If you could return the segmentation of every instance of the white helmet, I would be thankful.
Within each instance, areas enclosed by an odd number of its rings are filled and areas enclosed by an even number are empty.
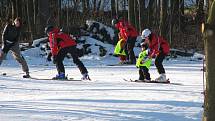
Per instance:
[[[144,39],[150,35],[151,33],[152,32],[148,29],[144,29],[142,32],[142,36],[141,34],[142,39]]]

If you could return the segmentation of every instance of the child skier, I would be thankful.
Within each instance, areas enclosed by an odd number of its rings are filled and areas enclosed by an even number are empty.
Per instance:
[[[120,34],[119,37],[119,41],[118,41],[116,46],[115,47],[114,54],[118,56],[119,56],[120,60],[119,64],[124,64],[126,61],[126,54],[124,49],[123,49],[125,45],[125,43],[126,43],[124,39],[120,37]]]
[[[136,63],[136,67],[140,68],[139,69],[139,80],[135,80],[138,81],[142,81],[147,82],[151,81],[149,70],[150,66],[151,66],[152,58],[149,56],[147,55],[149,54],[148,45],[146,43],[142,42],[141,45],[142,51],[140,53]]]
[[[63,61],[65,57],[68,53],[71,54],[72,58],[73,58],[73,62],[77,65],[82,75],[83,75],[82,80],[90,80],[87,69],[86,68],[83,63],[79,60],[77,53],[76,45],[77,45],[74,39],[70,37],[71,36],[62,32],[59,31],[61,30],[52,26],[48,26],[45,28],[45,32],[48,36],[48,38],[51,50],[50,56],[48,56],[47,60],[50,61],[51,61],[51,56],[53,56],[53,61],[56,65],[56,66],[58,73],[53,79],[67,79],[67,77],[65,75],[65,69],[63,63]]]

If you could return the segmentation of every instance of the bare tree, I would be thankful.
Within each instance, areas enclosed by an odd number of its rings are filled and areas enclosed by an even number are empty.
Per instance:
[[[154,5],[156,2],[155,1],[157,0],[150,0],[148,4],[147,12],[148,10],[147,15],[147,24],[146,22],[147,27],[149,27],[153,25],[153,20],[154,22],[155,15],[153,15],[155,12]],[[155,7],[156,7],[156,6],[155,5]]]
[[[135,27],[135,29],[136,27],[138,31],[139,29],[139,13],[138,15],[139,11],[138,13],[139,9],[139,4],[138,6],[137,0],[134,0],[134,13],[135,25],[134,23]]]
[[[167,15],[168,1],[166,0],[161,0],[161,4],[159,5],[161,5],[160,18],[160,28],[159,26],[160,30],[160,35],[167,39],[168,38],[167,35],[168,37],[167,33],[168,29],[167,30],[168,24],[165,22],[167,22],[167,18],[168,14]]]
[[[142,31],[143,29],[146,25],[146,18],[145,20],[146,17],[144,13],[146,13],[145,4],[145,0],[138,0],[139,10],[138,14],[139,12],[139,31]]]
[[[116,1],[115,0],[111,0],[111,14],[112,18],[116,16],[117,15],[116,12]]]
[[[60,26],[61,26],[61,7],[62,3],[61,5],[61,0],[58,0],[57,9],[58,9],[58,13],[57,17],[58,15],[57,21],[57,25]]]
[[[38,18],[37,23],[38,28],[37,30],[37,34],[41,36],[42,35],[44,34],[44,29],[48,21],[48,16],[50,16],[49,10],[48,5],[49,7],[49,0],[38,0],[38,11],[37,20]]]
[[[31,8],[33,7],[33,1],[31,0],[26,0],[25,2],[27,6],[26,5],[27,11],[26,9],[27,13],[27,18],[28,28],[28,32],[30,35],[30,40],[28,41],[32,42],[33,40],[33,33],[32,29],[33,31],[32,27],[33,27],[32,21],[32,17],[31,16],[33,13]]]
[[[215,22],[215,1],[213,0],[211,0],[212,5],[211,5],[209,14],[207,22],[206,31],[205,51],[206,55],[206,93],[205,98],[204,112],[203,121],[214,121],[215,119],[215,99],[215,63],[214,64],[215,58],[215,53],[211,52],[214,49],[215,45],[215,39],[214,41],[215,35],[215,26],[214,28]]]
[[[134,0],[128,0],[128,18],[129,22],[133,25],[135,25],[135,21],[134,8]]]
[[[197,11],[196,19],[195,19],[198,25],[199,24],[200,24],[204,22],[204,0],[198,0],[198,4]]]
[[[16,10],[17,12],[16,7],[16,0],[9,0],[11,1],[12,11],[12,19],[15,19],[17,15]]]

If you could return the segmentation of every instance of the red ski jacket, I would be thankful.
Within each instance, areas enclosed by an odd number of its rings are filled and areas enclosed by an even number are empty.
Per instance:
[[[148,55],[152,56],[157,55],[162,51],[164,55],[168,55],[170,51],[170,48],[168,43],[163,37],[157,36],[153,33],[152,32],[152,36],[151,40],[152,39],[149,45],[150,50],[150,54]]]
[[[138,33],[136,29],[134,28],[136,27],[134,27],[129,23],[122,19],[120,20],[119,21],[116,25],[116,28],[119,29],[120,33],[120,36],[125,40],[129,39],[127,38],[130,37],[137,37],[138,35]]]
[[[73,38],[69,35],[59,31],[61,30],[57,28],[55,28],[50,32],[49,33],[49,37],[48,37],[50,45],[52,55],[54,56],[57,55],[60,49],[63,48],[71,46],[73,46],[77,45],[77,44]]]

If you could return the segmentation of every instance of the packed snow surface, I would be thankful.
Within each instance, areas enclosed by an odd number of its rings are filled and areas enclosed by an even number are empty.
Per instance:
[[[22,79],[22,71],[18,63],[9,55],[0,68],[0,73],[6,73],[6,76],[0,76],[0,121],[72,121],[70,120],[78,121],[200,121],[202,116],[203,111],[202,107],[203,101],[203,96],[201,93],[203,90],[203,82],[202,61],[195,60],[187,58],[181,58],[165,60],[164,65],[166,70],[167,76],[173,84],[157,84],[141,83],[127,82],[122,79],[138,79],[138,70],[134,65],[124,66],[106,66],[110,64],[118,63],[118,58],[111,56],[99,57],[95,55],[90,55],[82,57],[81,59],[88,69],[92,81],[67,81],[43,80],[43,78],[51,78],[57,74],[55,66],[52,62],[47,62],[45,58],[39,55],[39,50],[34,48],[23,52],[24,56],[28,62],[31,76],[34,77],[41,78],[41,80],[27,79]],[[72,60],[66,59],[64,62],[67,75],[75,79],[80,79],[81,75],[77,67],[73,64]],[[159,76],[156,69],[153,65],[150,70],[151,78],[154,79]]]

